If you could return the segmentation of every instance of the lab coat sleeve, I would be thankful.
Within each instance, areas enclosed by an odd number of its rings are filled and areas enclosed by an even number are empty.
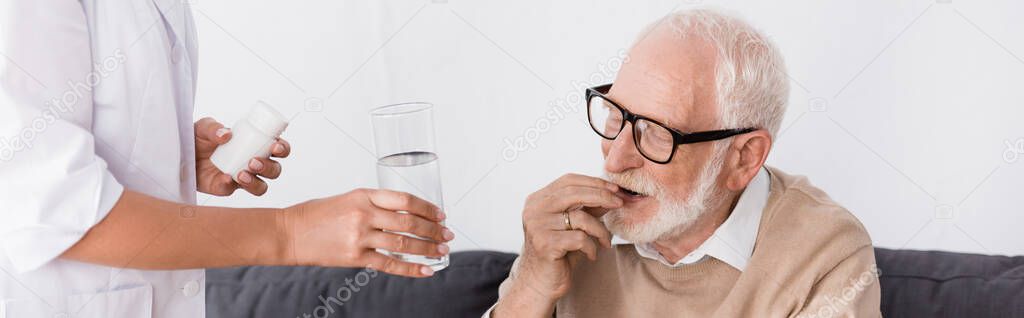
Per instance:
[[[0,112],[0,246],[18,272],[29,271],[50,262],[83,237],[90,228],[102,220],[121,196],[123,188],[108,169],[105,161],[96,154],[97,142],[92,133],[93,118],[92,88],[102,81],[102,74],[95,74],[90,42],[90,34],[82,4],[75,0],[5,0],[0,3]]]

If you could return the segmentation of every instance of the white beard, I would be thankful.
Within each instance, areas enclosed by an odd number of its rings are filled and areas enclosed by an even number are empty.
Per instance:
[[[648,243],[673,236],[683,232],[688,229],[702,216],[707,212],[709,206],[714,206],[721,198],[720,192],[715,185],[725,156],[714,150],[715,158],[709,161],[702,170],[701,174],[690,194],[685,200],[676,200],[667,196],[664,187],[654,182],[652,178],[632,170],[621,173],[606,173],[605,178],[615,183],[621,184],[637,192],[648,194],[657,199],[659,204],[657,213],[645,221],[626,223],[627,216],[622,208],[611,210],[602,217],[604,224],[613,234],[633,243]]]

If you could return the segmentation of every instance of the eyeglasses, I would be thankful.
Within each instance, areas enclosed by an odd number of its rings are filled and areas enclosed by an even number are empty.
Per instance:
[[[689,133],[682,133],[659,122],[630,112],[606,96],[612,85],[611,83],[587,89],[585,95],[587,101],[589,122],[592,129],[603,138],[613,140],[618,137],[627,122],[632,125],[633,141],[640,154],[650,161],[660,164],[665,164],[671,161],[678,145],[704,142],[724,139],[737,135],[752,132],[756,128],[727,129]]]

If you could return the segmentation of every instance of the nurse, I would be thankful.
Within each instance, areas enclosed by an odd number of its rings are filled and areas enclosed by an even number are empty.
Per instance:
[[[281,165],[274,159],[254,158],[237,183],[210,164],[209,156],[216,147],[231,138],[231,132],[213,119],[192,119],[197,64],[196,33],[187,2],[179,0],[3,0],[0,9],[0,131],[0,317],[204,317],[204,268],[247,265],[302,265],[366,267],[403,276],[422,277],[433,275],[429,267],[399,261],[376,252],[376,248],[432,256],[446,255],[453,233],[438,223],[446,217],[438,207],[405,193],[362,189],[281,209],[196,206],[196,191],[225,196],[240,188],[259,196],[268,190],[264,179],[274,179],[281,174]],[[291,152],[288,143],[280,139],[273,147],[273,157],[284,158]],[[384,231],[409,232],[431,240],[417,240]]]

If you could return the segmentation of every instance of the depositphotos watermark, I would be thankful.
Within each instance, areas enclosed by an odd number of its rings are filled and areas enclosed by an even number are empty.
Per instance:
[[[322,304],[314,308],[311,313],[303,313],[295,318],[325,318],[339,310],[335,307],[342,307],[357,293],[370,282],[371,279],[377,277],[379,272],[371,268],[367,268],[359,272],[352,278],[345,278],[343,286],[339,288],[327,299],[323,295],[317,296]]]
[[[94,64],[92,70],[80,81],[67,80],[68,88],[57,97],[45,102],[45,109],[12,137],[0,136],[0,161],[9,161],[19,152],[33,147],[33,141],[44,131],[63,116],[74,111],[75,105],[114,71],[122,66],[126,59],[121,49],[116,49],[113,54]]]
[[[508,137],[504,139],[505,146],[502,152],[502,158],[510,162],[516,160],[522,152],[536,148],[537,142],[541,136],[570,115],[580,113],[580,105],[584,104],[584,90],[589,87],[610,82],[621,66],[629,60],[626,50],[620,50],[617,55],[598,65],[598,70],[592,73],[587,77],[586,82],[574,81],[570,83],[573,89],[561,98],[553,101],[545,115],[539,118],[529,127],[516,137]]]
[[[1006,145],[1006,149],[1002,153],[1003,159],[1006,163],[1013,163],[1017,161],[1022,154],[1024,154],[1024,138],[1018,138],[1014,143],[1009,140],[1005,140],[1004,143]]]
[[[869,268],[857,276],[849,279],[848,285],[839,291],[838,295],[824,295],[824,304],[820,307],[809,312],[802,313],[796,317],[800,318],[829,318],[834,317],[839,314],[852,303],[857,296],[861,294],[870,286],[877,282],[882,272],[873,263]]]

